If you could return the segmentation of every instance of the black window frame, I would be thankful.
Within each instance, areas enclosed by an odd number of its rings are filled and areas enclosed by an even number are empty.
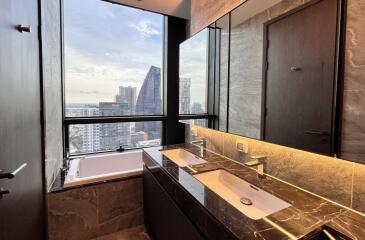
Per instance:
[[[215,65],[216,57],[216,33],[215,29],[216,27],[214,22],[213,24],[207,27],[207,36],[208,42],[207,50],[208,48],[207,55],[207,78],[206,80],[207,84],[206,109],[206,113],[198,114],[179,114],[179,120],[196,120],[203,119],[207,120],[208,124],[206,127],[210,128],[214,128],[218,125],[217,120],[220,118],[218,117],[219,111],[219,102],[216,101],[217,94],[219,94],[217,87],[217,83],[218,79],[216,77],[216,63]]]

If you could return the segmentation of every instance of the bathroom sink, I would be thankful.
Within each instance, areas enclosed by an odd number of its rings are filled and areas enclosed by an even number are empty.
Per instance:
[[[194,175],[194,177],[237,209],[251,219],[257,220],[291,206],[290,204],[254,186],[240,178],[224,170],[217,170]]]
[[[198,164],[206,163],[207,161],[183,149],[173,149],[171,150],[164,150],[160,152],[164,155],[164,156],[168,158],[179,166],[182,167],[190,166]]]

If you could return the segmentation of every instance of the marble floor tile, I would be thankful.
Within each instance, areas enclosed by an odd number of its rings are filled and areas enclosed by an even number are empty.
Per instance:
[[[144,226],[145,225],[141,225],[139,226],[121,231],[106,235],[93,240],[150,240],[150,238]]]
[[[365,213],[365,190],[364,186],[365,176],[365,165],[357,164],[355,164],[354,170],[353,189],[353,193],[352,208],[363,213]]]

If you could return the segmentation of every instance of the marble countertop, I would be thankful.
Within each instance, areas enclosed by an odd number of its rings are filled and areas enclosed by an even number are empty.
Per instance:
[[[239,239],[272,239],[276,240],[281,239],[304,239],[309,234],[325,225],[341,233],[346,236],[355,240],[365,239],[365,216],[291,185],[269,176],[264,179],[259,179],[255,170],[249,168],[238,162],[206,150],[201,153],[200,147],[190,144],[180,144],[168,146],[150,148],[143,150],[154,162],[156,168],[158,168],[181,187],[203,207]],[[207,171],[215,170],[217,169],[224,169],[260,188],[290,203],[292,206],[258,220],[254,220],[249,218],[243,214],[192,176]],[[160,150],[174,149],[175,148],[182,148],[207,160],[207,163],[193,168],[194,172],[190,168],[180,167],[161,154]]]

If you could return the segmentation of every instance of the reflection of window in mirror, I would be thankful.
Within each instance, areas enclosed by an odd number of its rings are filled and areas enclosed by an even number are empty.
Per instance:
[[[216,100],[218,108],[215,112],[219,113],[218,118],[218,129],[221,131],[227,131],[227,98],[228,77],[229,71],[228,73],[229,43],[229,16],[228,14],[217,20],[216,25],[216,74],[215,72],[216,80],[216,86],[219,91]]]
[[[207,87],[207,74],[208,44],[208,30],[206,29],[198,33],[191,38],[181,44],[180,45],[180,81],[179,85],[180,89],[180,107],[179,114],[200,114],[207,113],[207,96],[208,92]]]

